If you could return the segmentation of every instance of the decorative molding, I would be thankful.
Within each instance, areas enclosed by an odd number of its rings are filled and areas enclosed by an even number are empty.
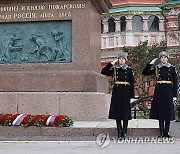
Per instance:
[[[101,17],[105,18],[103,17],[108,17],[120,16],[125,15],[153,15],[151,14],[156,15],[161,15],[161,12],[146,12],[142,11],[144,12],[138,11],[140,12],[134,11],[132,12],[122,12],[107,14],[102,14]]]

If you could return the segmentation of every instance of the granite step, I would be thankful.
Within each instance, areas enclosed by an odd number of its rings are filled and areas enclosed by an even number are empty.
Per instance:
[[[30,137],[34,136],[59,137],[80,137],[87,136],[91,137],[99,135],[101,133],[109,133],[110,136],[115,136],[117,135],[116,124],[114,120],[109,120],[107,121],[75,121],[73,126],[71,127],[65,127],[61,128],[57,127],[41,127],[31,126],[27,127],[17,126],[1,126],[0,129],[0,136],[3,137],[11,137],[15,136],[24,137],[22,136]],[[131,136],[142,136],[140,137],[147,136],[157,136],[159,135],[158,122],[157,120],[134,119],[129,121],[128,130],[128,135]],[[170,132],[174,137],[179,138],[180,138],[180,122],[172,122],[171,124],[171,128]]]

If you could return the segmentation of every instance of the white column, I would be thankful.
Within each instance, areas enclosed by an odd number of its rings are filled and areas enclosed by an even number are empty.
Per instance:
[[[132,25],[132,19],[126,19],[126,31],[132,31],[133,30]]]
[[[165,20],[163,19],[159,19],[159,31],[165,31]]]
[[[143,31],[148,31],[148,19],[143,19]]]
[[[106,48],[109,48],[110,47],[109,42],[109,36],[107,36],[106,39]]]
[[[121,28],[120,21],[118,20],[113,21],[115,22],[115,32],[120,32]]]
[[[103,23],[103,33],[108,33],[108,20],[106,19],[101,19],[103,20],[102,25]]]
[[[115,34],[114,37],[114,47],[119,47],[120,45],[120,34]]]
[[[121,34],[120,37],[120,47],[122,47],[126,45],[126,34]]]
[[[101,48],[104,49],[106,48],[106,37],[101,37]]]

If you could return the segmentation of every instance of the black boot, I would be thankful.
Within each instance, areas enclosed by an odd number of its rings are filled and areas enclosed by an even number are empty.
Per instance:
[[[170,138],[172,137],[169,133],[170,125],[170,121],[165,121],[165,128],[164,135],[162,136]]]
[[[122,136],[121,137],[125,139],[127,136],[127,130],[128,124],[128,120],[123,120],[123,127]]]
[[[121,138],[122,136],[122,127],[121,120],[116,119],[117,128],[118,136],[116,137]]]
[[[159,121],[159,126],[160,136],[157,137],[162,137],[160,138],[164,137],[164,121]]]

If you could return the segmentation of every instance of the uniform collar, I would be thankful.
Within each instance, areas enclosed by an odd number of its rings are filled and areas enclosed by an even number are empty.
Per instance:
[[[172,65],[168,62],[164,64],[163,63],[159,63],[157,66],[159,68],[163,67],[163,66],[167,67],[171,67]]]
[[[124,70],[128,68],[128,65],[124,64],[122,65],[118,65],[117,68],[122,68]]]

